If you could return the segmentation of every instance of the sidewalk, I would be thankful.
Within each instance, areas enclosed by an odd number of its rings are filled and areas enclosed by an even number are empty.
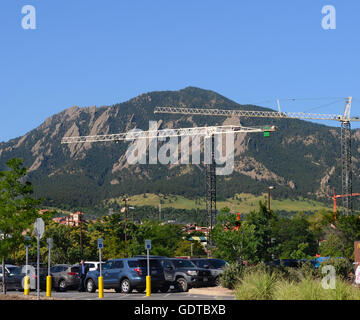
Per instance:
[[[223,296],[234,296],[234,292],[233,291],[226,288],[224,288],[220,286],[216,287],[209,287],[195,288],[191,288],[189,291],[189,293],[194,294],[198,294],[216,296],[216,295]]]

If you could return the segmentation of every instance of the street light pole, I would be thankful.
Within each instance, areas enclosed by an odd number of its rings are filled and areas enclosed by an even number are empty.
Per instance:
[[[268,212],[270,213],[271,208],[270,205],[270,190],[274,189],[276,187],[272,186],[269,186],[268,189]]]

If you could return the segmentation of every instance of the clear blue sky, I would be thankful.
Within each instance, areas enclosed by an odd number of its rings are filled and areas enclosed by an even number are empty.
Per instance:
[[[26,0],[1,0],[0,8],[0,141],[5,141],[24,134],[42,123],[46,118],[71,106],[109,105],[125,101],[141,93],[157,90],[177,90],[190,85],[213,90],[239,103],[253,103],[281,98],[355,97],[352,114],[360,114],[360,20],[360,0],[291,0],[221,0],[103,0]],[[311,111],[325,113],[341,113],[344,105],[343,101],[321,109],[310,109],[334,100],[301,100],[297,102],[282,100],[282,111]],[[321,26],[323,5],[333,4],[336,9],[336,30],[323,30]],[[29,4],[36,8],[36,30],[25,30],[21,27],[22,7]],[[271,102],[258,103],[265,106],[276,106]]]

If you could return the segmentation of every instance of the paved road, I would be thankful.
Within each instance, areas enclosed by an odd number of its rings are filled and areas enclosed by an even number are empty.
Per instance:
[[[190,292],[178,293],[180,292],[156,293],[152,293],[150,297],[146,297],[146,293],[140,293],[134,292],[130,294],[117,293],[113,291],[108,291],[104,292],[104,299],[99,299],[98,292],[93,293],[81,292],[69,290],[65,292],[52,292],[52,297],[55,298],[75,300],[217,300],[234,300],[235,298],[229,295],[218,295],[198,294],[194,294]],[[9,291],[8,294],[21,294],[21,292]],[[42,296],[46,296],[46,292],[43,291],[39,293]],[[36,296],[38,293],[32,291],[30,294]]]

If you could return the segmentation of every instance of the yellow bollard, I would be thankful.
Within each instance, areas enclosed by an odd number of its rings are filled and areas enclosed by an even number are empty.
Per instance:
[[[46,281],[46,295],[47,297],[51,297],[51,290],[52,282],[52,278],[51,276],[47,276]]]
[[[147,297],[151,296],[151,276],[146,276],[146,295]]]
[[[104,297],[103,286],[103,277],[101,276],[102,277],[98,277],[98,281],[99,293],[99,298],[103,298]]]
[[[29,295],[30,287],[30,280],[29,276],[25,276],[24,279],[24,295]]]

